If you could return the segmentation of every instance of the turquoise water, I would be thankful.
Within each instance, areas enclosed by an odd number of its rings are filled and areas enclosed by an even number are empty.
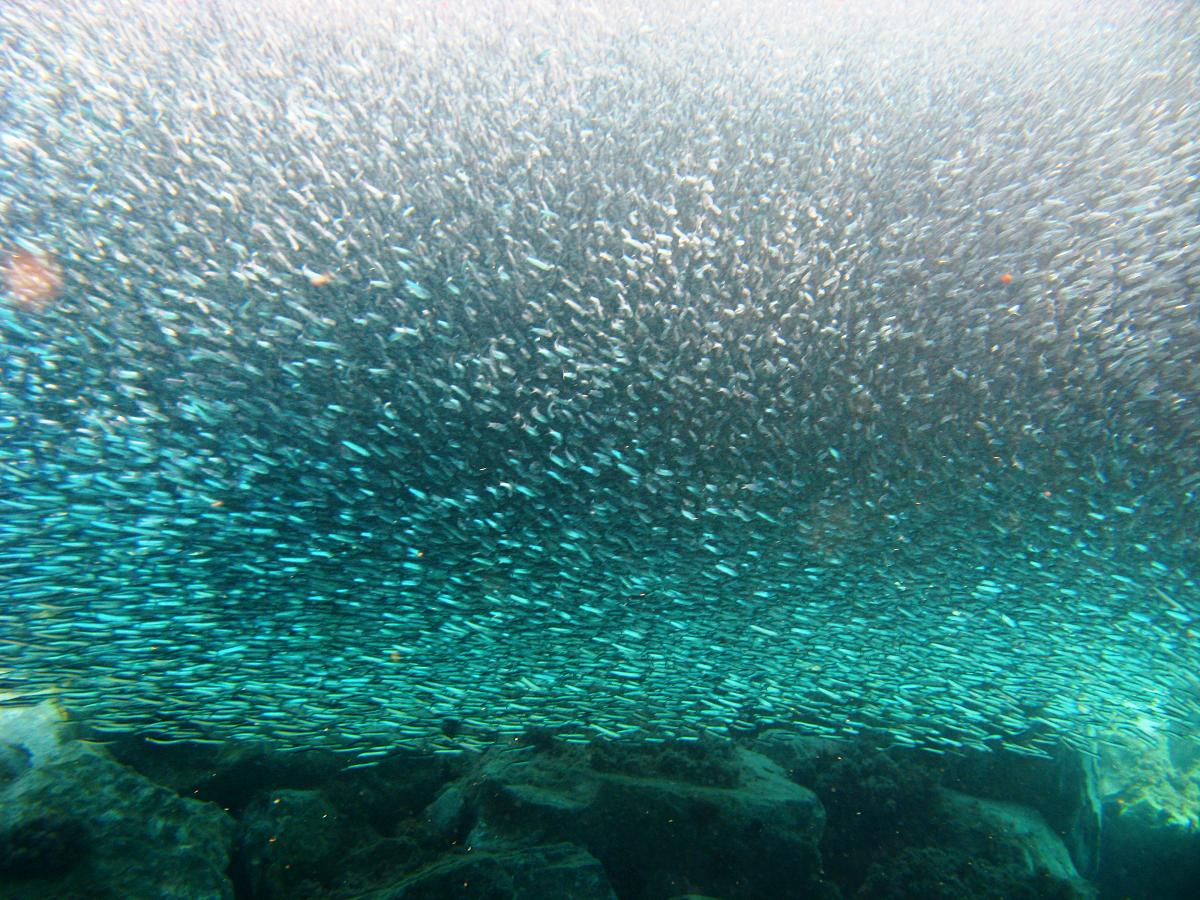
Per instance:
[[[1063,743],[1094,753],[1105,736],[1193,740],[1200,709],[1197,639],[1197,245],[1195,31],[1186,7],[1053,4],[1024,16],[951,5],[918,19],[884,10],[622,9],[512,5],[480,11],[353,4],[333,16],[300,2],[259,17],[223,3],[122,12],[102,3],[70,5],[52,28],[49,11],[6,9],[0,205],[7,258],[0,399],[0,689],[8,706],[50,697],[101,732],[337,749],[364,765],[391,748],[473,749],[538,726],[574,742],[739,736],[780,725],[889,746],[1046,753]]]

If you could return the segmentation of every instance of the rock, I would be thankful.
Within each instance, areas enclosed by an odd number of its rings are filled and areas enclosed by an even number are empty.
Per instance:
[[[941,788],[937,805],[938,823],[888,863],[886,875],[881,878],[878,868],[870,874],[859,896],[873,898],[899,896],[1019,898],[1061,898],[1065,900],[1091,900],[1098,895],[1094,887],[1079,876],[1063,841],[1037,810],[1015,803],[978,798]],[[922,879],[940,878],[945,888],[931,894]],[[911,893],[894,893],[898,885]]]
[[[298,900],[302,898],[350,897],[395,884],[454,848],[424,823],[407,819],[383,834],[354,806],[342,807],[322,791],[283,789],[264,793],[245,808],[239,825],[235,869],[239,893],[260,900]]]
[[[789,777],[801,784],[809,784],[813,779],[813,774],[820,766],[820,760],[834,755],[854,745],[844,739],[835,739],[804,734],[788,728],[777,727],[762,730],[749,744],[750,748],[767,757],[782,767]]]
[[[952,848],[914,846],[907,848],[885,862],[872,865],[860,889],[853,895],[856,900],[955,900],[1071,900],[1078,897],[1066,883],[1052,880],[1048,876],[1024,875],[1002,864],[973,858],[968,854]]]
[[[468,803],[466,793],[459,784],[451,784],[426,808],[425,819],[434,830],[449,840],[457,841],[465,837],[470,828],[474,823],[474,812]]]
[[[944,783],[973,796],[1018,803],[1036,809],[1063,839],[1077,871],[1083,878],[1093,878],[1098,871],[1103,807],[1100,796],[1098,768],[1093,757],[1063,746],[1051,760],[1005,752],[972,753],[947,761]]]
[[[1200,760],[1182,739],[1159,736],[1152,739],[1149,733],[1142,741],[1110,734],[1102,744],[1100,788],[1105,802],[1105,820],[1099,881],[1107,894],[1141,900],[1190,900],[1200,895]]]
[[[1115,734],[1108,736],[1101,746],[1100,791],[1104,801],[1119,816],[1129,816],[1166,827],[1175,827],[1188,831],[1200,828],[1200,758],[1183,749],[1184,741],[1164,736],[1137,740]]]
[[[942,794],[944,808],[950,810],[958,824],[957,832],[965,837],[985,835],[987,841],[994,845],[1003,856],[1025,874],[1033,876],[1042,875],[1077,886],[1082,897],[1094,892],[1080,877],[1062,839],[1048,824],[1038,811],[1020,804],[978,798],[943,789]]]
[[[77,752],[81,746],[71,739],[65,712],[54,701],[45,701],[35,706],[0,708],[0,745],[7,745],[6,755],[10,760],[20,755],[25,761],[25,765],[19,765],[17,771]]]
[[[934,818],[933,811],[937,798],[935,774],[912,753],[882,753],[869,745],[855,742],[842,744],[807,760],[800,759],[793,771],[816,791],[826,811],[826,825],[820,849],[826,874],[848,896],[858,889],[872,864],[880,859],[887,859],[913,841],[929,833]]]
[[[16,881],[55,876],[69,871],[80,857],[89,850],[87,835],[79,822],[56,811],[41,816],[33,815],[6,822],[0,834],[0,874]]]
[[[825,817],[814,793],[790,781],[778,766],[757,753],[728,745],[668,745],[655,747],[602,744],[543,753],[500,751],[487,755],[468,783],[480,817],[468,840],[472,847],[493,851],[563,840],[582,846],[600,861],[621,898],[661,898],[692,891],[728,898],[803,895],[823,889],[817,847]]]
[[[265,788],[315,788],[334,778],[346,762],[333,754],[319,751],[277,752],[260,742],[192,742],[161,744],[136,735],[122,735],[106,747],[109,753],[121,763],[184,796],[193,796],[214,802],[238,815],[245,806],[259,796]]]
[[[232,820],[215,806],[179,797],[94,752],[85,752],[60,761],[34,766],[0,793],[0,857],[7,861],[9,877],[0,882],[0,898],[77,897],[102,898],[232,898],[232,887],[226,876],[233,830]]]
[[[821,848],[827,872],[846,896],[868,900],[956,900],[966,897],[996,900],[1044,900],[1050,898],[1077,900],[1094,897],[1096,891],[1077,874],[1064,843],[1036,809],[1018,804],[974,797],[939,787],[944,762],[901,751],[881,753],[867,746],[850,745],[812,763],[814,785],[827,810],[826,835]]]
[[[599,861],[579,848],[568,844],[552,844],[498,852],[475,852],[443,861],[392,887],[355,896],[355,900],[441,900],[448,897],[465,900],[615,900],[616,896]]]
[[[210,800],[237,814],[267,789],[321,790],[339,809],[358,809],[358,817],[368,819],[384,830],[400,819],[417,814],[432,801],[445,784],[460,776],[468,765],[459,758],[399,750],[370,769],[346,771],[347,757],[326,751],[280,752],[261,742],[160,744],[126,735],[108,748],[120,762],[185,796]]]
[[[1062,837],[1077,871],[1082,878],[1093,879],[1099,874],[1103,816],[1103,806],[1100,796],[1098,766],[1094,758],[1073,750],[1063,750],[1057,758],[1056,786],[1057,814],[1041,810]]]
[[[0,784],[0,900],[58,900],[77,897],[93,900],[160,900],[233,897],[232,886],[227,877],[234,822],[215,805],[182,798],[116,763],[102,752],[65,736],[55,711],[44,704],[36,710],[0,710],[0,757],[7,760],[8,781]],[[24,757],[26,765],[14,771],[12,760]]]
[[[388,834],[399,825],[421,817],[424,811],[449,783],[460,777],[468,769],[470,756],[448,756],[410,751],[399,751],[372,768],[341,773],[322,786],[322,790],[344,815],[353,815],[367,821],[380,833]]]
[[[317,792],[283,789],[264,795],[244,809],[238,831],[237,875],[240,892],[256,898],[284,898],[296,896],[315,896],[327,885],[329,872],[343,862],[342,857],[352,845],[371,838],[338,816],[334,807]]]
[[[0,787],[9,783],[31,767],[32,763],[32,756],[23,746],[7,743],[0,743]]]

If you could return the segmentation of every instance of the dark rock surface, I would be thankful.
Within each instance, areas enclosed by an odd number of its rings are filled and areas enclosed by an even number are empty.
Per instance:
[[[827,825],[820,847],[826,873],[846,897],[876,898],[1043,897],[1084,898],[1095,894],[1090,884],[1079,878],[1064,843],[1036,809],[1016,803],[989,800],[944,789],[943,782],[958,783],[958,761],[911,751],[880,751],[868,745],[771,739],[769,753],[788,762],[792,777],[814,789],[827,811]],[[981,764],[985,768],[993,763],[990,753]],[[980,785],[999,791],[984,779]]]
[[[845,883],[846,895],[865,900],[958,900],[964,898],[995,900],[1094,900],[1097,891],[1087,882],[1078,877],[1064,844],[1036,810],[1021,805],[977,798],[938,788],[923,812],[910,811],[909,817],[923,816],[924,823],[881,845],[864,871],[864,877],[852,887]]]
[[[823,803],[827,816],[827,823],[820,850],[826,873],[848,896],[858,889],[872,864],[914,842],[923,840],[932,819],[937,775],[910,755],[898,759],[854,745],[842,744],[795,762],[791,777],[812,787]]]
[[[1079,876],[1065,844],[1037,810],[1017,803],[977,798],[941,788],[937,805],[947,820],[946,837],[941,846],[961,849],[968,856],[1005,870],[1010,884],[1003,895],[1048,896],[1071,898],[1090,898],[1096,895],[1095,889]]]
[[[544,753],[500,751],[484,756],[468,784],[479,813],[467,842],[478,849],[497,850],[565,838],[600,859],[620,898],[661,898],[693,891],[728,898],[819,896],[825,891],[817,849],[825,813],[813,793],[789,780],[779,766],[757,753],[730,745],[668,745],[661,747],[628,747],[599,743],[587,749],[563,748]]]
[[[601,863],[580,848],[567,844],[554,844],[499,852],[475,852],[443,861],[393,886],[357,896],[356,900],[440,900],[450,897],[466,900],[550,900],[617,900]]]
[[[65,736],[50,704],[37,708],[0,711],[0,822],[0,900],[57,900],[86,897],[90,900],[187,900],[234,897],[227,874],[234,828],[233,820],[215,805],[185,799],[116,762],[102,752]]]
[[[439,756],[399,750],[371,768],[346,772],[347,757],[323,751],[277,752],[265,744],[187,743],[162,744],[128,735],[107,745],[111,756],[182,795],[215,802],[237,815],[266,791],[282,789],[323,790],[336,804],[354,807],[385,831],[392,823],[424,808],[447,782],[460,776],[468,764],[463,757]]]
[[[962,792],[985,798],[1017,802],[1037,810],[1063,840],[1079,875],[1091,879],[1098,873],[1103,813],[1096,759],[1064,746],[1052,760],[1003,752],[971,755],[946,761],[942,782]]]
[[[336,801],[336,791],[282,789],[265,793],[246,807],[240,819],[234,870],[239,896],[277,900],[298,900],[302,898],[355,897],[385,886],[403,883],[413,872],[464,852],[413,817],[399,820],[384,832],[379,830],[368,810]]]
[[[876,864],[871,867],[860,890],[853,895],[860,900],[1014,900],[1074,900],[1077,896],[1069,887],[1044,875],[1024,876],[990,860],[978,860],[957,850],[933,846],[913,847],[906,848],[888,861],[886,865]]]
[[[274,786],[269,779],[253,784],[254,796],[243,804],[239,825],[234,871],[239,896],[285,900],[296,898],[355,897],[378,890],[392,890],[428,867],[451,863],[467,852],[453,833],[445,833],[426,818],[425,811],[463,767],[464,760],[399,753],[366,770],[339,771],[304,788]]]
[[[456,783],[448,786],[425,810],[425,819],[436,832],[449,840],[457,842],[465,839],[476,817],[476,812],[470,802],[466,792],[461,784]]]

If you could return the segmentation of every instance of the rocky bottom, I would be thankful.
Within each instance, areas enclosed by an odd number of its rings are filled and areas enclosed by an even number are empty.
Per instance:
[[[347,760],[325,753],[276,751],[252,745],[162,744],[134,735],[93,741],[49,703],[37,708],[0,710],[0,900],[249,898],[253,900],[471,898],[668,900],[677,897],[744,898],[1191,898],[1200,895],[1200,834],[1192,817],[1200,806],[1200,755],[1192,745],[1110,747],[1099,762],[1067,750],[1052,761],[993,753],[952,757],[820,741],[774,729],[742,740],[648,745],[629,742],[572,745],[537,730],[481,753],[452,756],[396,753],[369,767],[347,769]]]

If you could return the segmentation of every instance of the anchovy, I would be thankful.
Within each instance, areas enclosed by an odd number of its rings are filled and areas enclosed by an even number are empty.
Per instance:
[[[1057,744],[1193,733],[1199,720],[1200,322],[1200,149],[1195,47],[1200,15],[1191,5],[1048,2],[1027,13],[942,2],[855,10],[827,0],[765,14],[758,4],[613,3],[601,17],[582,4],[529,0],[428,12],[349,3],[334,19],[314,0],[190,4],[56,3],[53,29],[30,3],[1,5],[0,141],[0,707],[54,698],[99,735],[135,729],[159,742],[241,740],[338,750],[362,768],[405,746],[451,753],[545,727],[564,739],[695,740],[774,726],[947,753],[990,748],[1044,756]]]

